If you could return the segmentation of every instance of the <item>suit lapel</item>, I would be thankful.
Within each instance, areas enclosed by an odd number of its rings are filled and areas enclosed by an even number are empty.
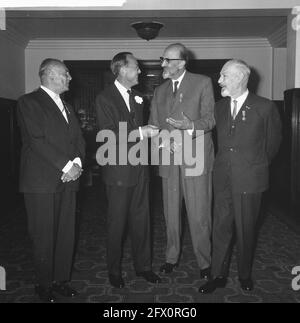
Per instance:
[[[168,115],[173,111],[175,103],[176,97],[174,98],[173,95],[173,85],[171,80],[168,80],[166,86],[166,105],[167,115]],[[177,94],[176,96],[178,95],[178,91],[177,90]]]
[[[248,115],[249,111],[250,109],[251,111],[251,100],[252,96],[250,92],[249,92],[247,97],[239,111],[236,117],[236,123],[238,123],[244,120],[247,113]]]
[[[142,103],[137,103],[135,99],[133,100],[135,114],[136,124],[138,125],[142,125],[143,123],[143,110],[141,109],[142,107]],[[135,90],[132,90],[133,92],[132,91],[134,98],[137,96],[140,97],[140,96]]]
[[[129,111],[127,107],[126,103],[123,98],[121,94],[115,85],[113,85],[112,88],[112,96],[115,100],[115,104],[121,113],[128,116],[129,118]]]
[[[68,126],[68,124],[66,120],[61,112],[59,108],[53,100],[43,89],[39,88],[38,91],[43,102],[43,106],[45,106],[51,113],[53,115],[61,122],[66,126]]]
[[[183,97],[185,97],[186,91],[188,90],[190,83],[190,76],[188,71],[186,71],[184,76],[178,89],[175,97],[172,102],[173,102],[171,112],[174,113],[177,109],[178,107],[181,111],[182,108],[180,104]],[[173,89],[171,85],[172,96],[173,94]],[[172,86],[172,81],[171,84]]]

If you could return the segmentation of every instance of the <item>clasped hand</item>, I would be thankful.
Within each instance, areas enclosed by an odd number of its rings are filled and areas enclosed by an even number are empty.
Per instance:
[[[77,163],[73,163],[73,165],[70,170],[62,175],[61,179],[63,183],[77,180],[81,175],[83,170]]]

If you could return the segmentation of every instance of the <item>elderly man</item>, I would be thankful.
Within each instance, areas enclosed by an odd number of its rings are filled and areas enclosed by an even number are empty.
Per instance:
[[[224,98],[216,103],[215,110],[218,148],[213,173],[214,201],[213,242],[212,259],[212,279],[199,288],[200,293],[211,293],[217,288],[225,287],[229,269],[229,261],[232,250],[232,236],[235,228],[237,246],[237,262],[240,285],[243,290],[248,291],[253,290],[253,282],[251,276],[251,271],[255,242],[255,228],[259,212],[262,192],[268,189],[268,166],[279,148],[281,137],[281,124],[279,115],[275,105],[272,101],[249,92],[247,86],[250,73],[250,69],[244,61],[234,59],[227,62],[223,67],[220,74],[219,83],[222,88],[221,93]]]
[[[62,101],[60,94],[68,90],[71,77],[67,68],[60,60],[48,58],[44,60],[40,66],[39,73],[41,84],[39,89],[20,98],[18,102],[18,119],[21,130],[22,142],[20,177],[20,189],[24,194],[25,204],[28,217],[29,232],[33,242],[34,252],[34,259],[38,284],[35,291],[44,302],[55,302],[55,296],[53,292],[66,296],[72,297],[76,295],[76,291],[69,286],[66,282],[70,280],[74,243],[76,190],[78,190],[79,178],[82,172],[82,161],[85,155],[85,146],[77,120],[71,106]]]
[[[213,108],[214,108],[214,98],[211,80],[208,76],[193,74],[185,70],[188,59],[188,52],[184,45],[177,43],[169,45],[165,50],[160,62],[163,69],[163,78],[168,80],[156,88],[152,99],[150,117],[148,123],[166,131],[170,132],[176,129],[181,132],[182,137],[186,135],[192,137],[189,149],[196,146],[196,136],[201,134],[203,142],[203,151],[194,158],[203,165],[203,172],[189,176],[185,162],[180,165],[172,162],[168,165],[159,165],[159,174],[162,178],[164,212],[167,234],[166,260],[159,270],[169,275],[178,264],[180,252],[181,228],[181,206],[184,197],[193,247],[199,269],[201,278],[208,278],[211,259],[211,185],[214,151],[211,136],[211,131],[215,124]],[[174,156],[182,147],[182,143],[175,139],[168,145],[163,144],[161,153],[164,153],[163,149],[168,149]]]

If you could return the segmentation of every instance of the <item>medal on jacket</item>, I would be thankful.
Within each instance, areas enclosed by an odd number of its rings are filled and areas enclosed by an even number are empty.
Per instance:
[[[246,111],[244,110],[242,110],[242,121],[245,121],[246,119]]]

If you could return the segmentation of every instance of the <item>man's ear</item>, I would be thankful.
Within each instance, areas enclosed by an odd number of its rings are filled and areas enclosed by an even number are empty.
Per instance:
[[[126,73],[126,69],[125,71],[126,66],[122,66],[120,69],[119,74],[121,77],[124,77]]]
[[[179,68],[182,69],[186,66],[186,61],[184,60],[179,61],[180,63],[179,64]]]

